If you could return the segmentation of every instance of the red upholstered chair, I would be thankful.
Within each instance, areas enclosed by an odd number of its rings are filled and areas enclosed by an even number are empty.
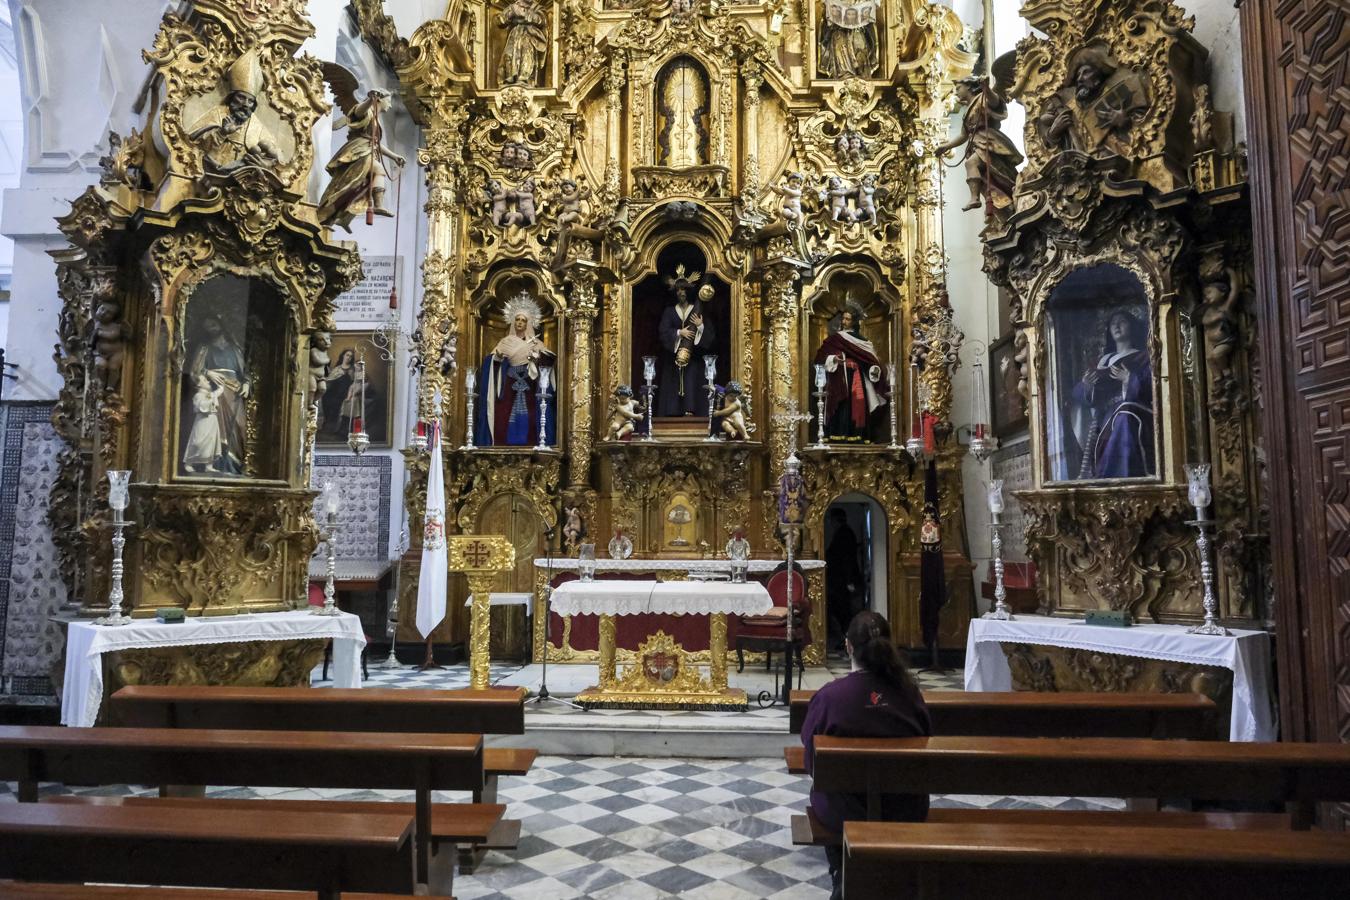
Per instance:
[[[790,613],[787,605],[789,572],[784,570],[773,573],[766,586],[775,608],[763,616],[749,616],[740,618],[735,645],[738,658],[738,671],[744,671],[744,651],[749,650],[766,652],[766,671],[771,668],[772,655],[775,650],[786,650],[785,680],[790,683],[794,652],[796,657],[799,687],[804,667],[802,651],[809,638],[808,621],[810,604],[806,594],[806,582],[799,570],[792,573],[792,609]],[[787,617],[792,616],[792,641],[787,640]]]

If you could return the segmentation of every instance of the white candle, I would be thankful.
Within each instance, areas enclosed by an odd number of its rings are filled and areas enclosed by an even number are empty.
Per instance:
[[[471,394],[474,393],[476,386],[476,371],[472,368],[467,368],[465,376],[465,384],[467,392]]]

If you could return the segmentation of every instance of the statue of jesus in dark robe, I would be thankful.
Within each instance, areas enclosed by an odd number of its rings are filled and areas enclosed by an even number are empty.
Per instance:
[[[861,310],[851,302],[840,315],[840,328],[823,341],[813,361],[826,367],[826,435],[832,441],[871,443],[873,414],[889,401],[891,389],[886,371],[877,356],[874,345],[860,336]]]
[[[679,265],[674,276],[666,279],[674,295],[674,301],[663,310],[658,328],[659,343],[657,392],[655,415],[664,417],[685,416],[707,416],[709,400],[704,373],[703,356],[717,353],[715,328],[705,314],[702,299],[689,299],[689,291],[699,279],[698,273],[685,277],[684,266]],[[703,293],[712,294],[706,285]]]

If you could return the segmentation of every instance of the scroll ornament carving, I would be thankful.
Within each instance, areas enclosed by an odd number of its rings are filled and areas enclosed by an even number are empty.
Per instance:
[[[531,460],[530,464],[505,464],[501,457],[489,457],[482,454],[456,453],[452,465],[451,492],[447,499],[449,509],[454,510],[454,520],[463,534],[475,532],[482,507],[493,497],[506,493],[520,494],[530,500],[545,529],[552,529],[558,524],[557,493],[561,477],[561,463],[558,457]]]
[[[190,610],[235,606],[243,597],[243,591],[250,583],[267,577],[276,567],[279,555],[287,552],[307,561],[317,545],[317,530],[313,528],[311,491],[294,491],[286,495],[202,494],[160,489],[141,498],[142,577],[155,588],[178,598]]]

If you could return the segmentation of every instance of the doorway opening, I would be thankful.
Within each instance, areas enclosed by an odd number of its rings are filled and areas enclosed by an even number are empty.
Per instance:
[[[887,569],[888,551],[888,527],[884,512],[875,498],[859,493],[849,493],[838,498],[826,510],[824,532],[828,637],[827,645],[831,652],[842,654],[845,632],[854,615],[866,609],[888,615]]]

